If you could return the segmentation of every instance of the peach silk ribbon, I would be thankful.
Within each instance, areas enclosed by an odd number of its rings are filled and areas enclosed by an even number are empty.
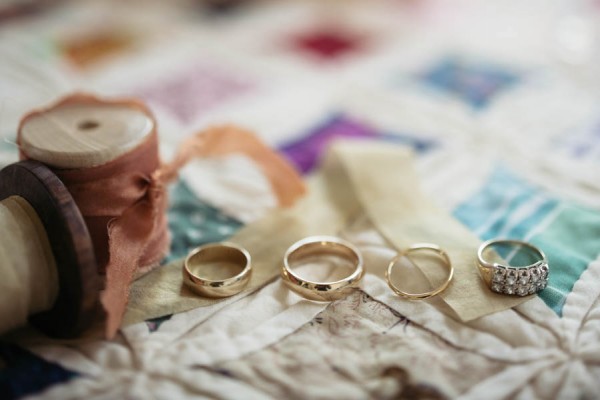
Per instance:
[[[48,108],[31,112],[21,120],[17,140],[20,144],[21,129],[29,118],[49,111],[54,108],[83,104],[121,106],[138,108],[154,121],[154,129],[141,144],[132,150],[103,165],[82,169],[52,169],[69,190],[78,206],[86,222],[93,243],[100,273],[106,274],[105,285],[100,297],[101,304],[106,314],[105,336],[113,338],[119,328],[127,305],[130,285],[135,278],[157,266],[168,252],[170,241],[166,212],[168,201],[165,184],[177,177],[177,171],[194,157],[211,157],[237,153],[244,154],[256,162],[270,182],[281,206],[289,206],[305,192],[305,186],[297,171],[278,154],[263,143],[252,133],[233,125],[217,126],[201,131],[185,140],[171,163],[160,164],[155,118],[147,107],[139,101],[131,99],[121,100],[102,100],[87,94],[73,94]],[[21,148],[21,159],[29,158]]]

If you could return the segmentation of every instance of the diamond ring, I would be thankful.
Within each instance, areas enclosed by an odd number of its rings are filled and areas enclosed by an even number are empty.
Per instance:
[[[542,250],[527,242],[518,240],[506,239],[488,240],[480,245],[477,255],[480,273],[483,279],[493,292],[507,295],[524,296],[533,294],[543,290],[547,286],[549,274],[549,267],[547,259]],[[530,265],[522,266],[513,266],[485,260],[483,254],[485,250],[494,245],[510,245],[524,247],[532,251],[540,259]]]

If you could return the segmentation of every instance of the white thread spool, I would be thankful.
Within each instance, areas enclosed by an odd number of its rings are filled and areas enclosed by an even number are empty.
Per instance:
[[[20,130],[21,149],[29,158],[40,161],[52,167],[72,169],[93,167],[110,162],[141,144],[154,129],[154,121],[141,110],[123,105],[84,102],[80,104],[63,104],[27,118]],[[30,315],[51,309],[55,303],[59,292],[59,282],[56,264],[47,234],[34,208],[24,199],[18,196],[12,196],[0,202],[0,274],[3,278],[0,284],[0,333],[24,325]]]
[[[46,232],[36,212],[26,200],[19,196],[12,196],[0,202],[0,230],[3,234],[0,243],[0,273],[2,277],[0,281],[0,291],[4,300],[0,302],[0,332],[5,332],[26,324],[29,315],[49,310],[56,300],[58,293],[58,278],[55,261]]]
[[[54,173],[41,163],[34,161],[23,161],[6,167],[0,171],[0,230],[3,239],[0,243],[0,272],[3,278],[0,284],[0,333],[24,324],[28,320],[50,335],[62,337],[74,337],[83,331],[97,314],[100,282],[92,243],[84,221],[73,199],[66,188]]]

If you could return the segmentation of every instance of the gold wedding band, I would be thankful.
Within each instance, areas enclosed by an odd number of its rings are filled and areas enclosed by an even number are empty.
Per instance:
[[[359,250],[352,244],[342,239],[330,236],[316,236],[303,239],[292,245],[287,251],[284,257],[281,273],[284,282],[289,288],[307,299],[318,301],[333,301],[347,296],[355,287],[364,275],[363,260]],[[316,255],[334,255],[354,263],[354,270],[350,275],[338,281],[326,282],[319,282],[303,279],[291,270],[290,264]]]
[[[389,287],[398,295],[411,300],[420,300],[432,297],[444,291],[449,285],[453,277],[454,269],[447,253],[438,246],[434,244],[424,243],[414,244],[407,249],[397,254],[389,263],[385,276]],[[422,293],[409,293],[401,290],[391,281],[391,274],[394,267],[402,257],[408,257],[408,254],[420,250],[426,250],[435,252],[442,257],[448,269],[448,275],[445,281],[438,287],[430,291]]]
[[[202,296],[219,298],[232,296],[242,291],[249,281],[251,276],[251,256],[244,248],[232,243],[223,242],[203,245],[191,251],[184,262],[184,280],[189,287]],[[242,271],[238,274],[230,278],[219,280],[213,280],[204,278],[193,272],[190,267],[192,263],[198,265],[216,263],[229,263],[237,265],[241,267]],[[196,266],[195,270],[200,269]]]

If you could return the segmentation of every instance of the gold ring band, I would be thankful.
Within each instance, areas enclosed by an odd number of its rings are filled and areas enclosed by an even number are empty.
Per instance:
[[[330,236],[316,236],[303,239],[292,245],[287,251],[284,257],[281,273],[284,282],[289,288],[307,299],[318,301],[332,301],[345,297],[353,290],[364,275],[363,259],[359,250],[352,244],[342,239]],[[354,264],[354,271],[348,276],[340,280],[331,282],[319,282],[303,279],[291,270],[290,263],[315,255],[335,255],[350,261]]]
[[[419,243],[411,246],[407,249],[397,254],[390,262],[386,271],[385,276],[389,287],[398,295],[411,300],[420,300],[432,297],[444,291],[449,285],[453,277],[454,269],[447,253],[438,246],[434,244],[424,243]],[[422,293],[409,293],[401,290],[391,281],[391,274],[394,267],[401,258],[405,256],[407,257],[410,252],[414,252],[419,250],[427,250],[435,252],[441,256],[448,268],[449,273],[445,281],[438,287],[430,291]]]
[[[184,262],[184,280],[187,285],[197,293],[203,296],[210,297],[219,298],[232,296],[242,291],[249,281],[251,276],[252,269],[251,264],[251,256],[244,248],[232,243],[223,242],[203,245],[191,251]],[[192,261],[200,263],[209,263],[226,262],[238,265],[242,267],[242,271],[238,274],[230,278],[219,280],[214,280],[203,278],[192,272],[190,266]]]

